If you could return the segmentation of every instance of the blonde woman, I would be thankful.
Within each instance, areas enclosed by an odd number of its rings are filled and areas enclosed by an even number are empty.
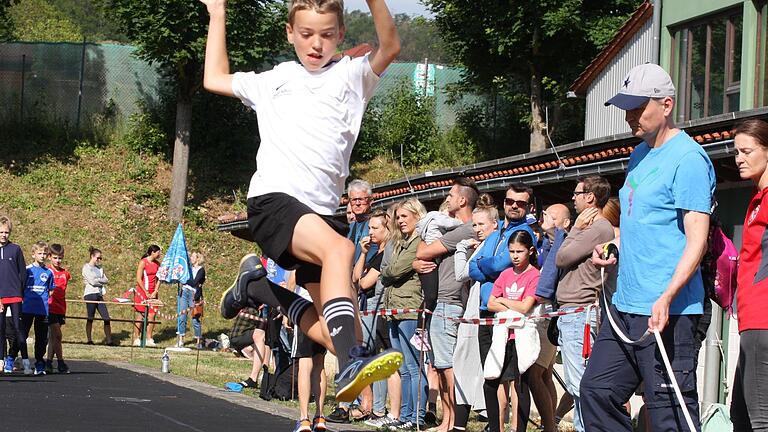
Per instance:
[[[192,323],[196,345],[198,349],[202,348],[201,318],[202,316],[202,291],[206,276],[204,265],[205,258],[203,254],[198,252],[193,252],[190,256],[191,272],[191,278],[180,289],[177,296],[177,334],[178,336],[177,347],[183,347],[186,330],[188,316],[192,316]]]
[[[410,198],[396,205],[395,210],[395,222],[397,229],[393,235],[394,247],[388,266],[382,270],[381,277],[382,283],[385,288],[385,308],[419,308],[424,301],[419,278],[412,265],[416,257],[416,251],[421,239],[416,231],[416,223],[426,215],[426,209],[416,198]],[[410,342],[417,329],[417,313],[393,315],[389,323],[389,337],[394,349],[403,353],[404,362],[400,369],[402,397],[399,427],[404,428],[423,426],[427,399],[427,377],[422,374],[421,381],[419,377],[420,352]]]

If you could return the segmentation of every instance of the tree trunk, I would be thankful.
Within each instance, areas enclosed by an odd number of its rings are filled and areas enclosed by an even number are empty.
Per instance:
[[[530,152],[545,150],[547,146],[547,139],[544,130],[546,126],[542,102],[542,98],[541,77],[535,65],[531,64],[530,67],[531,72],[530,97],[531,119]]]
[[[176,129],[174,146],[172,176],[172,185],[169,206],[169,218],[174,222],[180,223],[182,221],[187,189],[188,166],[189,160],[190,138],[190,133],[192,117],[192,100],[189,92],[185,85],[180,85],[177,96],[177,107],[175,129]]]

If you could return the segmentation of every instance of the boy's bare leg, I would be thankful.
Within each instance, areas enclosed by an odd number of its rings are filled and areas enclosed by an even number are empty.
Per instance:
[[[341,401],[350,401],[356,397],[363,388],[375,381],[387,377],[402,364],[402,354],[393,352],[383,353],[370,361],[360,360],[351,361],[352,355],[359,355],[352,351],[361,347],[362,341],[362,334],[358,309],[356,303],[356,297],[351,287],[352,258],[354,253],[354,247],[350,241],[336,232],[317,214],[306,214],[299,219],[294,230],[289,252],[297,259],[320,266],[322,268],[319,288],[314,284],[306,284],[316,307],[303,309],[303,316],[299,320],[301,329],[311,338],[315,340],[311,333],[305,328],[308,312],[323,310],[321,314],[326,322],[325,326],[336,354],[339,366],[336,398]],[[322,343],[324,339],[316,342]]]
[[[298,375],[298,387],[299,411],[299,420],[308,419],[308,409],[311,392],[313,385],[312,379],[313,365],[313,361],[312,357],[298,358],[298,366],[299,370]]]
[[[350,349],[363,341],[359,323],[359,315],[351,287],[351,269],[354,247],[350,241],[337,233],[320,217],[314,214],[306,214],[300,218],[295,227],[289,251],[292,255],[300,260],[320,266],[322,269],[319,290],[313,283],[307,286],[315,303],[315,309],[324,316],[339,364],[339,370],[342,371],[349,361]]]
[[[254,382],[257,382],[259,374],[261,371],[262,367],[265,363],[266,352],[265,351],[265,330],[256,329],[253,333],[252,339],[254,343],[253,346],[252,370],[249,376]]]
[[[326,395],[327,379],[324,369],[324,354],[317,354],[311,358],[313,362],[312,377],[313,390],[316,397],[316,406],[315,417],[322,416],[324,411],[324,403]]]

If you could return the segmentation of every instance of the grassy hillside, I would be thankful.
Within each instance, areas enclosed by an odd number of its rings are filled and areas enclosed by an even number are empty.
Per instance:
[[[6,151],[0,169],[0,213],[9,215],[14,223],[11,240],[21,246],[28,258],[31,244],[38,240],[61,243],[65,248],[65,265],[73,275],[67,294],[68,299],[82,299],[83,285],[80,268],[88,259],[88,247],[92,245],[103,250],[105,272],[111,282],[107,291],[110,299],[133,285],[137,263],[149,244],[156,243],[166,250],[176,226],[167,219],[166,212],[171,180],[170,165],[159,156],[138,154],[119,144],[98,147],[85,142],[74,143],[66,152],[23,150],[20,146],[35,146],[31,143],[15,142],[10,153]],[[254,250],[254,245],[215,230],[215,217],[231,210],[241,210],[242,203],[237,203],[231,197],[210,197],[186,211],[184,227],[189,249],[202,251],[206,256],[207,281],[204,294],[209,301],[218,301],[221,292],[230,284],[241,255]],[[228,329],[229,325],[209,306],[204,323],[204,331],[209,336]],[[69,320],[65,333],[65,341],[85,341],[83,320]],[[163,286],[160,297],[167,305],[162,311],[169,314],[175,313],[175,287]],[[157,330],[155,340],[159,342],[173,339],[175,332],[175,322],[165,320]],[[116,323],[112,331],[119,333],[123,344],[130,343],[130,325]],[[129,307],[109,306],[112,317],[129,318],[131,314]],[[68,312],[69,316],[85,316],[83,304],[70,303]],[[101,340],[100,326],[95,327],[94,340]]]

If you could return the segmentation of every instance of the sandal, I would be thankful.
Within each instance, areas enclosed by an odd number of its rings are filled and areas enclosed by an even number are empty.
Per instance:
[[[371,411],[364,411],[358,406],[350,407],[349,414],[350,420],[357,421],[363,421],[368,420],[371,416]]]

